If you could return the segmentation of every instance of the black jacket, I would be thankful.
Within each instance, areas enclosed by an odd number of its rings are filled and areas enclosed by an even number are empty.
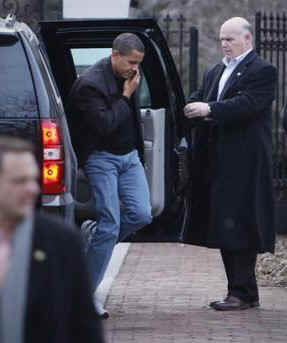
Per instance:
[[[68,121],[71,133],[72,141],[80,166],[82,165],[93,150],[103,150],[111,144],[121,125],[124,125],[125,121],[131,118],[129,114],[131,110],[130,105],[122,96],[112,69],[110,58],[104,58],[91,67],[75,81],[69,96],[67,111]],[[143,161],[143,140],[140,123],[140,113],[136,93],[134,93],[130,100],[133,105],[136,112],[136,119],[137,141],[136,146],[139,152],[139,156]]]
[[[92,296],[85,259],[82,249],[80,238],[77,233],[63,223],[46,216],[36,214],[32,247],[27,299],[25,323],[25,343],[103,343],[103,334],[101,324],[95,316],[92,300]],[[44,255],[44,259],[37,259],[36,251],[41,251]]]
[[[283,109],[283,127],[286,133],[287,133],[287,105],[286,103]]]
[[[190,97],[190,102],[199,101],[209,102],[211,109],[211,121],[196,124],[194,141],[192,197],[193,213],[191,225],[185,236],[185,242],[216,248],[221,248],[229,250],[238,250],[247,249],[259,252],[274,251],[274,211],[272,177],[272,146],[271,105],[274,98],[277,75],[275,67],[263,60],[252,50],[236,68],[228,80],[218,102],[216,99],[219,80],[224,68],[223,64],[218,64],[206,74],[201,88]]]

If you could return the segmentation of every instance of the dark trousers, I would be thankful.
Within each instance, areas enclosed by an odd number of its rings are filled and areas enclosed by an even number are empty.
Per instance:
[[[246,250],[240,251],[233,251],[221,250],[221,254],[228,282],[228,294],[236,297],[242,300],[247,302],[251,302],[259,300],[259,296],[255,272],[257,253]]]

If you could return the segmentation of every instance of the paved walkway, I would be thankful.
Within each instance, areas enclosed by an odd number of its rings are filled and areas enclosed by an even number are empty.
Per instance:
[[[217,312],[206,305],[211,301],[225,296],[225,278],[219,254],[216,250],[178,244],[150,243],[132,243],[119,273],[112,286],[107,297],[106,306],[112,316],[105,323],[107,343],[169,343],[173,342],[182,343],[267,343],[278,343],[287,341],[287,288],[260,288],[261,300],[261,307],[237,312]]]

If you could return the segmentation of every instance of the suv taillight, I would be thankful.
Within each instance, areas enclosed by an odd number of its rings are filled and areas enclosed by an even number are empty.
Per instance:
[[[57,122],[52,120],[42,120],[41,123],[43,153],[42,180],[42,194],[57,194],[65,192],[64,177],[64,155],[63,151],[62,138],[60,132],[59,126]]]

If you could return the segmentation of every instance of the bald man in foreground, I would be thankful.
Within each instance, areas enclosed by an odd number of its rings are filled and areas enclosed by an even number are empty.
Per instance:
[[[274,252],[274,210],[272,186],[272,151],[271,106],[275,96],[277,73],[275,67],[258,56],[253,48],[251,24],[243,18],[235,17],[228,20],[221,26],[219,36],[224,57],[221,62],[205,73],[201,88],[192,94],[184,110],[187,121],[193,133],[192,203],[193,207],[192,225],[185,238],[186,243],[220,249],[228,284],[226,296],[223,301],[214,301],[209,304],[214,310],[225,311],[249,309],[260,306],[255,270],[257,253]]]

